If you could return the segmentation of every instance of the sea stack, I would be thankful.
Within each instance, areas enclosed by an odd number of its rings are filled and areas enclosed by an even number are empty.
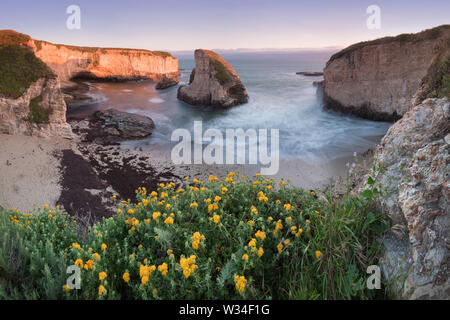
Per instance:
[[[230,107],[242,104],[247,103],[249,98],[247,92],[238,75],[231,66],[231,65],[216,53],[210,50],[198,49],[195,52],[195,67],[192,72],[190,78],[189,85],[180,86],[178,90],[178,99],[183,101],[192,105],[222,107]]]

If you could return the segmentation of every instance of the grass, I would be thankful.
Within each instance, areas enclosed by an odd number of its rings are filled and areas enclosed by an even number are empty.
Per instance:
[[[390,43],[397,42],[401,43],[404,42],[412,42],[438,38],[444,30],[450,29],[450,25],[443,25],[434,28],[425,30],[421,32],[414,34],[401,34],[395,37],[389,36],[370,41],[365,41],[354,44],[346,48],[331,56],[329,62],[342,57],[357,50],[370,45],[377,45]]]
[[[52,78],[56,76],[47,65],[34,55],[34,53],[28,49],[13,45],[2,45],[0,48],[0,94],[8,98],[19,98],[29,88],[31,84],[42,78]]]
[[[42,102],[42,95],[39,95],[39,96],[35,98],[30,100],[30,115],[28,121],[39,124],[42,123],[48,123],[49,121],[50,110],[44,108],[39,105],[40,102]]]
[[[431,83],[431,87],[436,93],[438,98],[446,97],[450,100],[450,55],[440,65]]]
[[[258,176],[252,180],[231,173],[223,181],[211,176],[208,182],[192,180],[179,187],[172,183],[162,184],[153,193],[141,187],[137,192],[138,203],[117,200],[117,215],[95,224],[83,238],[76,232],[79,228],[74,220],[57,208],[36,208],[33,216],[12,210],[0,212],[0,299],[30,298],[37,299],[372,299],[376,294],[365,286],[367,265],[376,264],[381,247],[376,240],[387,228],[386,221],[372,211],[373,203],[378,191],[372,186],[359,197],[337,199],[330,194],[322,194],[293,187],[283,181],[278,182]],[[73,264],[81,268],[82,290],[71,290],[66,286],[65,269]]]

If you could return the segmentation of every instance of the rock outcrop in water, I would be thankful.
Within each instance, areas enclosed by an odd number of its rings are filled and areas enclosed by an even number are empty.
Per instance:
[[[155,87],[158,90],[163,90],[169,88],[178,84],[179,82],[177,78],[172,78],[164,76],[161,81],[158,82]]]
[[[382,266],[385,279],[392,282],[400,297],[408,299],[450,299],[449,265],[450,261],[449,247],[450,239],[450,107],[448,99],[443,99],[427,99],[407,112],[402,119],[391,126],[377,150],[375,160],[385,168],[378,181],[382,188],[387,188],[387,196],[379,201],[381,210],[391,218],[394,226],[384,240],[385,250]]]
[[[185,86],[180,86],[178,90],[178,99],[193,105],[223,107],[231,107],[248,102],[248,94],[238,75],[228,63],[216,53],[209,50],[199,49],[195,51],[195,67],[192,72],[190,78],[189,85]]]
[[[396,120],[418,103],[425,98],[433,95],[438,88],[434,86],[442,77],[442,73],[448,73],[450,66],[450,25],[445,25],[415,34],[407,34],[359,43],[351,46],[332,56],[324,69],[324,95],[326,108],[333,109],[375,120]]]

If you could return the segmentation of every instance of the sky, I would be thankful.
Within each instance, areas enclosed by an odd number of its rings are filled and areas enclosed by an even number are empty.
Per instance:
[[[211,49],[310,48],[345,47],[353,43],[401,33],[412,33],[443,24],[450,24],[450,0],[369,0],[341,0],[269,0],[119,0],[0,0],[0,29],[11,29],[31,35],[35,39],[72,45],[135,48],[175,51],[202,48]],[[81,29],[69,30],[65,24],[69,16],[66,12],[69,5],[78,5],[81,10]],[[369,5],[377,5],[380,9],[380,29],[369,29],[366,24],[368,17],[366,10]]]

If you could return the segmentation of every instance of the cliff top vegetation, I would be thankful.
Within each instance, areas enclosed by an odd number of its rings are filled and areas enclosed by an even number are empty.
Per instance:
[[[47,65],[34,55],[34,53],[29,49],[14,45],[9,44],[7,45],[0,44],[0,96],[5,96],[9,98],[19,98],[29,88],[31,84],[44,77],[47,78],[51,78],[55,76],[51,70]]]
[[[437,27],[425,30],[421,32],[417,33],[405,34],[401,34],[397,36],[390,36],[377,39],[369,41],[365,41],[354,44],[347,47],[333,55],[331,57],[328,63],[334,60],[342,57],[350,53],[367,46],[372,45],[377,45],[390,43],[397,42],[411,42],[435,39],[439,38],[444,32],[450,31],[450,25],[442,25]]]

